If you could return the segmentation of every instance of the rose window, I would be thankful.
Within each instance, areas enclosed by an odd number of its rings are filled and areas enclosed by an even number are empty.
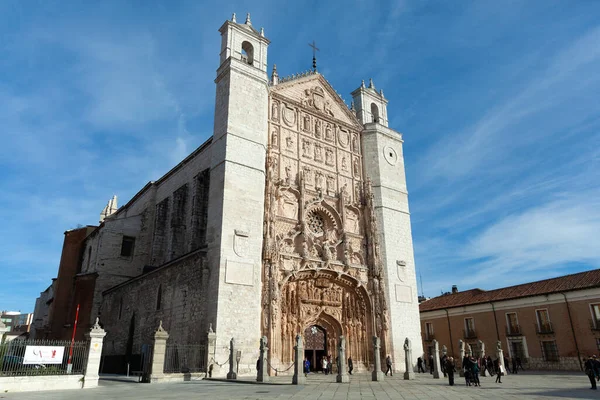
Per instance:
[[[323,217],[317,213],[313,212],[308,215],[308,220],[307,220],[309,228],[313,233],[318,235],[323,233],[325,228],[325,223]]]

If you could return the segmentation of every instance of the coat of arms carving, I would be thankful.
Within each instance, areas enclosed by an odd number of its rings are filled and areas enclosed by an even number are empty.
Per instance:
[[[249,253],[249,233],[244,231],[238,230],[236,228],[234,236],[234,252],[240,257],[247,257]]]
[[[331,116],[335,115],[331,110],[331,105],[329,101],[325,97],[324,89],[319,86],[315,86],[314,88],[310,89],[306,89],[304,92],[305,97],[302,101],[302,104],[305,106],[313,107],[319,111],[323,112]]]

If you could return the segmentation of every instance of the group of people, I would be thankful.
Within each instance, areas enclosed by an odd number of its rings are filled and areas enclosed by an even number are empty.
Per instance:
[[[600,380],[600,363],[595,354],[587,359],[584,359],[584,364],[585,372],[588,377],[590,381],[591,385],[590,389],[597,390],[597,386],[596,382]]]
[[[327,375],[332,373],[332,359],[331,354],[327,356],[323,356],[320,361],[323,373]],[[310,360],[307,358],[304,359],[303,366],[305,376],[309,374],[311,365]],[[353,361],[350,356],[347,361],[348,373],[352,376],[353,366]],[[338,364],[339,369],[339,361],[336,357],[336,361]]]
[[[507,371],[511,373],[517,373],[519,369],[523,369],[521,360],[518,356],[512,359],[512,372],[509,368],[509,361],[505,356],[502,363],[500,359],[492,360],[491,356],[480,358],[469,356],[465,356],[462,361],[462,369],[466,386],[481,386],[479,378],[480,373],[488,372],[490,376],[496,376],[496,383],[502,383],[501,376],[506,375]],[[449,385],[454,386],[454,374],[456,371],[456,363],[453,357],[443,355],[440,359],[440,368],[443,375],[449,379]],[[434,372],[434,362],[433,355],[430,354],[428,362],[424,357],[418,357],[417,362],[418,373],[425,373],[428,366],[431,374]],[[598,373],[594,376],[600,380],[600,362],[598,362]]]

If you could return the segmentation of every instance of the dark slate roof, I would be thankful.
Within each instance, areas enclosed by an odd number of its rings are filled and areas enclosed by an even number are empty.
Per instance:
[[[600,269],[588,271],[555,278],[487,291],[480,289],[473,289],[461,292],[439,296],[428,300],[421,303],[419,307],[421,312],[485,303],[492,301],[498,301],[563,292],[596,287],[600,287]]]

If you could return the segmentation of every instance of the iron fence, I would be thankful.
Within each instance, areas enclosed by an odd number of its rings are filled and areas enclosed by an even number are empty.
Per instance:
[[[178,373],[201,372],[206,372],[206,345],[200,344],[189,344],[185,345],[177,344],[167,344],[166,347],[164,369],[164,373]]]
[[[75,374],[85,374],[89,344],[87,341],[78,341],[71,343],[71,341],[39,340],[15,340],[0,344],[0,376],[58,375]],[[71,362],[69,362],[69,356],[72,351]]]

